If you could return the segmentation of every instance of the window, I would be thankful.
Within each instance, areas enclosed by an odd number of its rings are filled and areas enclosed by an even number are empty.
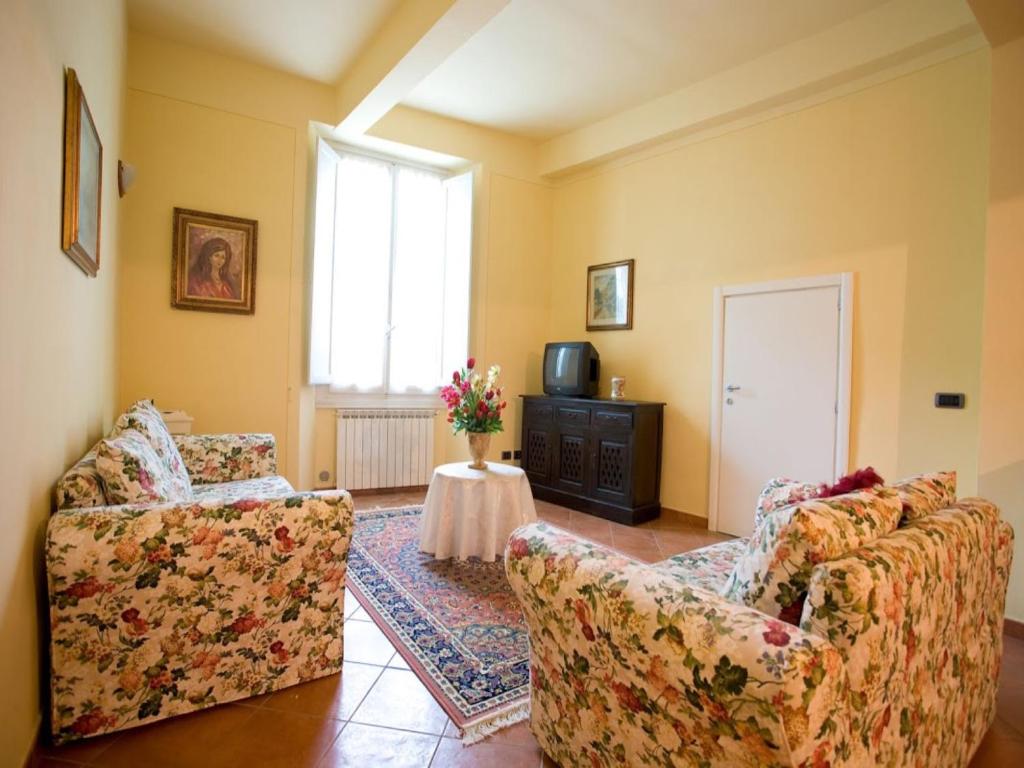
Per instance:
[[[446,378],[445,373],[462,365],[467,356],[471,238],[471,173],[447,178],[439,172],[339,150],[320,139],[318,148],[311,325],[310,380],[332,405],[354,394],[381,399],[434,394]]]

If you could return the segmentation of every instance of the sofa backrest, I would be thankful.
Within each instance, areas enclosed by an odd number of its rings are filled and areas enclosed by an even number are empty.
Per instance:
[[[981,499],[966,499],[914,521],[837,560],[817,565],[812,574],[800,628],[829,640],[844,656],[855,701],[854,736],[875,755],[879,764],[965,765],[994,717],[1001,652],[1004,606],[1012,554],[1013,530],[1000,519],[997,507]]]
[[[86,508],[106,505],[107,501],[96,463],[96,447],[95,445],[63,475],[57,483],[55,495],[57,509],[74,508]]]

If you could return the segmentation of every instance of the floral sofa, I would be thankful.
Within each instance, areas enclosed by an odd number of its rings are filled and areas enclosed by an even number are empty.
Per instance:
[[[773,536],[782,544],[766,567],[795,562],[794,550],[831,537],[824,527],[795,534],[800,505],[773,514],[752,539],[737,539],[646,565],[541,522],[524,526],[511,535],[506,551],[506,571],[525,612],[531,638],[532,729],[545,752],[562,766],[966,766],[993,718],[1002,645],[1003,609],[1012,555],[1012,531],[992,504],[980,499],[947,500],[925,514],[888,517],[891,502],[881,499],[871,527],[890,520],[872,539],[862,521],[847,529],[849,552],[811,553],[799,565],[745,593],[756,602],[774,588],[774,601],[768,611],[745,604],[736,590],[750,575],[742,564],[762,551]],[[801,592],[796,626],[777,617],[792,608],[787,589]],[[865,514],[857,505],[838,500],[832,507]]]
[[[111,488],[97,469],[97,449],[92,450],[67,472],[57,486],[58,509],[49,522],[45,545],[50,611],[52,733],[56,743],[121,729],[275,690],[341,670],[344,590],[348,548],[353,524],[351,499],[347,492],[297,493],[276,471],[275,441],[271,434],[174,436],[175,459],[192,483],[179,499],[111,505],[106,497]],[[150,480],[136,467],[129,477],[144,485]],[[170,452],[169,434],[161,447]]]

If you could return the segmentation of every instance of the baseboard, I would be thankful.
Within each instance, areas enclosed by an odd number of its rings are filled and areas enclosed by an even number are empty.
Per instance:
[[[1004,635],[1018,639],[1024,640],[1024,622],[1019,621],[1007,618],[1004,618]]]
[[[682,519],[695,527],[707,529],[708,525],[708,518],[695,515],[663,506],[662,509],[662,514],[668,513]]]
[[[387,488],[364,489],[356,490],[350,490],[349,492],[353,497],[372,496],[399,493],[425,493],[428,488],[427,484],[414,486]]]

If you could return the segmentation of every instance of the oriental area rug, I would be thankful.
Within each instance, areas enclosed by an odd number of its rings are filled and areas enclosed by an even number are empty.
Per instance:
[[[518,603],[506,579],[503,562],[438,560],[418,550],[418,529],[422,507],[357,512],[355,528],[348,559],[348,587],[456,725],[462,731],[463,743],[471,743],[529,716],[529,650],[527,629]]]

